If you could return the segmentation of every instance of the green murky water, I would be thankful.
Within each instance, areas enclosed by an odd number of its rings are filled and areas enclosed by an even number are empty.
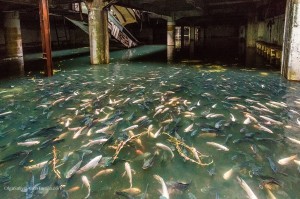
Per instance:
[[[299,140],[300,96],[298,84],[284,80],[278,72],[274,72],[236,67],[225,67],[219,64],[206,63],[195,61],[184,61],[176,63],[168,63],[160,60],[167,55],[163,46],[145,46],[135,49],[111,52],[112,62],[106,66],[90,66],[88,57],[81,57],[57,63],[61,68],[52,79],[33,76],[10,80],[1,80],[0,85],[0,120],[1,174],[0,179],[2,183],[0,192],[1,198],[68,198],[84,198],[89,191],[82,181],[82,175],[86,176],[91,186],[90,198],[126,198],[115,195],[115,191],[121,191],[130,187],[129,179],[126,173],[123,178],[126,160],[135,172],[132,176],[134,187],[142,191],[132,198],[142,198],[147,186],[146,198],[159,198],[162,185],[152,175],[160,175],[169,187],[170,198],[237,198],[248,198],[246,193],[237,182],[237,175],[246,182],[258,198],[268,198],[267,189],[260,185],[266,184],[277,198],[298,198],[300,194],[298,187],[300,178],[298,165],[292,160],[286,165],[279,165],[276,161],[299,153],[299,144],[285,137]],[[81,160],[84,152],[82,167],[96,156],[102,155],[102,159],[96,167],[81,174],[75,174],[69,179],[65,179],[66,172]],[[185,160],[178,152],[174,144],[165,133],[175,137],[178,141],[196,149],[204,156],[200,157],[202,163],[214,162],[207,166],[198,166],[196,157],[188,149],[178,145],[183,154],[194,161]],[[124,129],[133,125],[139,126],[131,131],[136,135],[141,134],[140,141],[134,140],[126,143],[115,160],[112,164],[110,157],[114,157],[116,150],[130,135]],[[40,180],[41,168],[28,171],[25,167],[49,160],[49,171],[45,179]],[[151,157],[157,151],[152,168],[142,169],[144,160]],[[170,152],[156,147],[156,143],[161,143],[171,147],[175,156],[172,160]],[[83,147],[92,140],[109,138],[106,143]],[[55,170],[62,178],[58,180],[53,167],[53,145],[56,149],[57,161]],[[29,187],[32,179],[33,175],[35,192],[14,190]],[[94,175],[104,169],[113,169],[113,173],[99,176],[93,179]],[[220,150],[206,142],[214,142],[227,147],[229,151]],[[225,181],[223,174],[234,167],[233,175]],[[35,142],[39,144],[28,147],[17,145],[23,142]],[[185,190],[181,183],[174,186],[174,182],[191,183]],[[153,135],[161,128],[161,133],[155,139]],[[76,134],[79,128],[85,127],[80,134]],[[146,132],[150,125],[153,125],[153,130]],[[101,133],[95,133],[100,129],[107,128]],[[159,105],[163,112],[157,113]],[[143,115],[144,120],[136,122]],[[273,171],[269,162],[274,163]]]

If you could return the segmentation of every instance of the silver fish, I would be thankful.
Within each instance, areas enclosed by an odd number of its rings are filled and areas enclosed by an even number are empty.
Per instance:
[[[172,157],[173,158],[174,158],[174,154],[171,149],[172,148],[170,148],[167,146],[161,143],[156,143],[156,146],[164,150],[166,150],[170,152]]]
[[[73,166],[66,174],[65,176],[67,179],[71,177],[71,176],[75,174],[75,173],[79,168],[81,166],[82,160],[80,161]]]
[[[75,173],[80,174],[91,169],[96,167],[97,166],[99,161],[101,160],[102,156],[103,155],[98,155],[100,156],[97,156],[90,161],[84,166],[77,171],[77,172]]]
[[[87,199],[90,195],[91,188],[90,187],[90,183],[87,177],[86,176],[82,176],[82,180],[83,184],[87,187],[88,191],[88,193],[85,197],[85,199]]]
[[[162,197],[166,198],[164,199],[168,199],[170,198],[169,195],[167,187],[163,179],[163,178],[158,175],[153,175],[154,178],[159,181],[162,187]]]
[[[237,178],[238,182],[243,189],[244,189],[247,194],[249,198],[250,199],[258,199],[257,197],[251,189],[243,179],[237,176]]]

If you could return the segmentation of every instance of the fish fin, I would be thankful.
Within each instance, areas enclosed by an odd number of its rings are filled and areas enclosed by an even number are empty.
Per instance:
[[[134,175],[136,174],[136,171],[135,170],[131,169]]]
[[[122,175],[122,177],[124,177],[126,173],[126,170]]]

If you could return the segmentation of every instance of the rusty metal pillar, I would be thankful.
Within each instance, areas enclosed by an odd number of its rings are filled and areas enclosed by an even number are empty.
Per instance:
[[[289,80],[300,81],[300,47],[299,49],[300,43],[300,25],[299,27],[300,21],[300,0],[287,0],[286,6],[285,23],[284,27],[283,46],[281,72],[282,75]]]
[[[90,58],[91,64],[108,64],[109,62],[109,44],[108,23],[108,11],[102,8],[104,8],[105,4],[103,0],[94,0],[91,2],[87,2],[87,3],[89,10],[88,19],[89,17],[89,28],[90,50]]]
[[[42,46],[43,58],[44,62],[45,60],[44,67],[44,75],[48,77],[53,76],[53,67],[52,56],[51,41],[50,26],[49,11],[48,4],[48,0],[39,0],[40,21],[41,35]]]

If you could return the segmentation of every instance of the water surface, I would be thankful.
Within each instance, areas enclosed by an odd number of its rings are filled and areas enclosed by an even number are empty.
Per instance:
[[[247,193],[238,185],[237,176],[245,180],[258,198],[268,198],[267,189],[259,185],[268,180],[279,183],[278,187],[272,186],[271,192],[278,198],[297,198],[300,194],[298,187],[300,178],[298,166],[292,161],[286,165],[279,165],[276,161],[299,153],[299,144],[290,141],[287,137],[299,140],[299,106],[300,100],[298,83],[288,82],[280,76],[279,72],[252,66],[248,67],[239,63],[214,62],[193,57],[195,59],[175,58],[176,62],[166,62],[166,48],[162,46],[143,46],[138,48],[111,52],[111,64],[106,65],[90,66],[88,56],[64,60],[56,63],[58,69],[53,78],[44,78],[37,74],[15,79],[8,79],[0,81],[0,114],[7,113],[0,117],[0,142],[1,150],[0,159],[6,159],[19,151],[32,150],[27,157],[23,154],[1,163],[1,180],[7,182],[2,184],[1,195],[6,198],[26,198],[26,193],[18,190],[6,190],[15,187],[26,188],[34,175],[34,184],[40,188],[27,198],[64,198],[64,191],[57,191],[58,187],[68,193],[70,198],[84,198],[89,190],[82,184],[82,174],[89,179],[91,186],[90,198],[123,198],[114,192],[129,188],[130,184],[127,175],[121,177],[125,170],[124,162],[128,161],[135,172],[133,176],[133,187],[139,188],[143,193],[148,185],[147,198],[159,198],[161,185],[152,175],[160,175],[166,183],[179,182],[191,183],[186,190],[169,189],[170,198],[192,198],[191,193],[198,198],[247,198]],[[207,166],[201,166],[183,158],[165,134],[169,134],[190,147],[193,147],[206,156],[201,157],[201,163],[213,163]],[[69,179],[65,178],[65,173],[81,159],[84,152],[82,166],[98,155],[104,157],[97,167],[81,174],[76,174]],[[126,144],[113,164],[108,159],[114,155],[119,144],[129,138],[128,131],[122,131],[133,124],[139,126],[131,131],[136,134],[145,133],[140,137],[141,145],[134,141]],[[53,146],[55,146],[58,167],[53,169],[53,162],[49,162],[49,171],[46,179],[40,180],[41,168],[27,172],[24,167],[54,159]],[[152,153],[146,159],[152,156],[156,150],[159,154],[154,159],[153,166],[146,170],[142,169],[145,153]],[[95,145],[88,147],[81,147],[91,141],[100,138],[110,138],[104,145]],[[175,156],[172,160],[169,152],[157,148],[155,143],[163,143],[172,149]],[[98,171],[110,168],[114,173],[91,179]],[[230,151],[223,151],[206,143],[213,142],[226,146]],[[19,142],[39,141],[39,144],[28,147],[18,145]],[[223,174],[231,168],[235,169],[229,180],[223,180]],[[181,148],[184,154],[191,159],[197,160],[186,148]],[[86,127],[76,139],[72,138],[78,131],[73,128]],[[156,138],[150,137],[161,128],[163,133]],[[164,112],[156,114],[155,108],[162,105]],[[147,116],[144,121],[133,123],[141,116]],[[102,133],[96,133],[100,128],[110,127]],[[153,131],[146,133],[149,125],[153,125]],[[184,130],[193,123],[190,132]],[[269,160],[275,163],[272,171]],[[272,133],[262,129],[260,125],[269,129]],[[59,180],[54,170],[61,174]],[[261,116],[275,120],[269,121]],[[142,198],[139,193],[135,198]],[[254,117],[245,122],[249,116]],[[67,121],[71,122],[66,128]]]

